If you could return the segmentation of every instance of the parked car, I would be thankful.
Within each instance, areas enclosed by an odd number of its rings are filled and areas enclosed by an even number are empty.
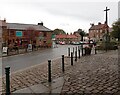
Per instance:
[[[63,42],[59,42],[60,45],[65,45],[65,44],[64,40]]]
[[[72,42],[72,45],[80,45],[80,42]]]

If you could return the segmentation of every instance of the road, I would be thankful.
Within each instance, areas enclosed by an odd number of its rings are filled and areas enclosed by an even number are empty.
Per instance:
[[[39,51],[36,51],[28,53],[11,56],[5,57],[2,58],[2,69],[3,67],[2,72],[3,76],[5,73],[4,69],[6,66],[10,66],[11,70],[11,72],[16,72],[16,71],[24,69],[34,65],[36,65],[46,61],[49,59],[56,59],[61,57],[61,55],[67,55],[68,49],[69,46],[72,50],[74,46],[75,47],[77,46],[69,45],[58,45],[58,48],[51,48]]]

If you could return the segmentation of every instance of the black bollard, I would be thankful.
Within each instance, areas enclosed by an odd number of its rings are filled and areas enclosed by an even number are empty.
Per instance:
[[[80,46],[78,46],[78,52],[80,50]]]
[[[9,77],[10,71],[10,67],[6,67],[5,69],[6,77],[6,95],[10,95],[10,75]]]
[[[70,48],[68,48],[68,55],[70,58]]]
[[[77,61],[77,51],[75,51],[75,61]]]
[[[96,47],[95,48],[95,54],[97,54]]]
[[[62,55],[62,71],[64,72],[65,71],[64,68],[64,55]]]
[[[19,49],[18,47],[17,52],[19,55]]]
[[[80,60],[80,49],[78,49],[79,58]]]
[[[51,82],[51,60],[48,60],[48,82]]]
[[[77,46],[76,48],[76,54],[77,52]]]
[[[73,53],[71,51],[71,64],[73,67]]]
[[[74,54],[74,46],[73,48],[73,56]]]
[[[83,43],[81,46],[82,53],[82,57],[84,55],[83,52]]]
[[[25,52],[27,52],[27,44],[25,47]]]
[[[76,50],[77,52],[77,48],[76,46]]]

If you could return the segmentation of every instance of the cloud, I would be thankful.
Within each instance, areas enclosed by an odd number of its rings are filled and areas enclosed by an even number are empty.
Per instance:
[[[108,14],[109,20],[109,24],[110,24],[118,18],[118,8],[116,0],[114,0],[114,2],[109,1],[111,0],[96,0],[98,1],[90,0],[88,3],[88,0],[85,0],[83,3],[83,0],[44,0],[2,0],[4,1],[0,2],[0,7],[1,15],[4,19],[4,17],[8,20],[6,21],[21,23],[21,22],[26,23],[36,23],[40,21],[43,21],[47,27],[54,29],[55,28],[59,28],[59,27],[64,29],[67,31],[74,31],[78,29],[78,28],[82,28],[88,30],[90,26],[90,23],[95,23],[102,22],[102,24],[105,20],[105,12],[103,11],[107,5],[109,9],[110,7],[109,16]],[[92,2],[93,1],[95,2]],[[108,1],[110,2],[107,2]]]

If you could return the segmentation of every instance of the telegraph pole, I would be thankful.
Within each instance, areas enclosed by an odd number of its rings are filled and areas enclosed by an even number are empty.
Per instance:
[[[107,51],[107,45],[109,44],[107,44],[109,41],[109,36],[108,23],[108,11],[111,10],[106,7],[106,9],[104,10],[106,13],[106,19],[105,24],[106,22],[107,27],[106,40],[106,53]]]

